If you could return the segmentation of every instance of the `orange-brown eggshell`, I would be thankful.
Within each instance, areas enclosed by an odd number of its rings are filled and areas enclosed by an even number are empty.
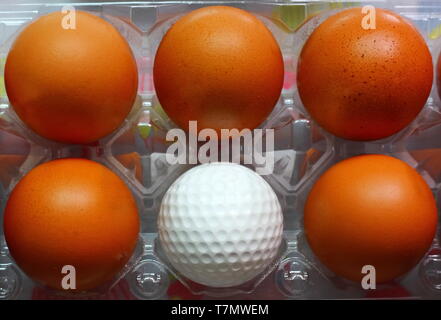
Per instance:
[[[40,283],[55,289],[62,289],[62,268],[66,265],[74,266],[76,273],[76,291],[93,289],[108,282],[120,272],[133,254],[137,241],[140,226],[136,202],[127,186],[117,175],[102,165],[92,161],[83,159],[63,159],[48,162],[38,166],[32,170],[19,182],[10,195],[5,209],[4,222],[5,238],[12,256],[20,268],[30,277]]]
[[[301,99],[308,112],[322,127],[331,133],[342,138],[352,140],[374,140],[387,137],[403,129],[416,117],[423,107],[431,91],[433,76],[433,68],[431,55],[422,35],[406,20],[394,12],[376,8],[376,29],[366,29],[361,25],[365,17],[360,8],[351,8],[338,13],[330,17],[317,27],[305,44],[298,61],[298,88]]]
[[[363,155],[339,162],[324,173],[314,185],[308,196],[305,207],[304,224],[306,236],[309,244],[315,254],[323,264],[336,274],[359,283],[366,274],[361,273],[364,265],[375,266],[376,283],[382,283],[392,280],[409,272],[420,260],[430,248],[437,228],[437,209],[435,200],[429,186],[416,171],[403,161],[384,155]]]
[[[62,26],[67,17],[60,11],[54,12],[39,18],[27,26],[18,36],[12,46],[7,58],[5,68],[5,85],[9,99],[15,111],[25,124],[38,134],[48,139],[66,143],[91,143],[109,134],[119,127],[129,113],[136,97],[138,79],[136,63],[127,42],[112,25],[95,15],[78,10],[75,13],[75,29],[67,29]]]
[[[183,129],[187,129],[191,120],[198,120],[198,129],[211,128],[219,132],[221,128],[253,129],[262,123],[268,116],[276,104],[282,89],[284,73],[283,58],[279,47],[272,34],[260,20],[244,10],[223,6],[211,6],[193,11],[180,19],[168,30],[160,44],[156,54],[154,66],[154,84],[159,101],[170,118]]]

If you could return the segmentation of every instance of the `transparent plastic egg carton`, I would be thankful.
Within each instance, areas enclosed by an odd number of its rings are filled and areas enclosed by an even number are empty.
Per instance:
[[[388,154],[406,161],[422,175],[432,189],[440,206],[441,160],[441,102],[437,93],[435,79],[431,95],[419,117],[402,131],[384,140],[369,142],[346,141],[335,137],[318,127],[304,109],[296,89],[296,68],[298,56],[303,44],[316,26],[331,14],[346,7],[369,4],[390,9],[411,19],[425,38],[431,50],[435,66],[441,46],[441,4],[437,1],[392,1],[293,1],[289,2],[253,1],[222,2],[206,1],[179,1],[110,3],[18,5],[0,5],[0,159],[0,209],[2,213],[9,194],[19,180],[34,167],[49,160],[67,157],[82,157],[103,163],[123,178],[137,199],[141,221],[141,231],[139,244],[130,262],[115,279],[106,285],[91,292],[78,294],[58,292],[42,287],[26,277],[14,263],[8,252],[2,229],[3,217],[0,226],[0,299],[57,299],[61,298],[132,299],[266,299],[427,298],[441,298],[441,247],[438,233],[430,250],[417,266],[406,275],[388,284],[378,285],[376,290],[363,290],[360,285],[335,276],[320,263],[309,248],[302,230],[303,207],[309,191],[319,176],[334,163],[355,155],[369,153]],[[157,240],[157,218],[162,197],[172,182],[184,172],[198,164],[170,165],[166,160],[166,151],[171,142],[166,141],[167,130],[177,127],[168,119],[156,98],[152,78],[152,68],[156,50],[167,29],[182,15],[200,7],[215,4],[235,6],[249,11],[258,16],[273,33],[281,48],[285,63],[285,82],[281,96],[272,113],[260,128],[274,128],[274,169],[272,174],[263,176],[277,193],[284,213],[284,241],[276,261],[255,279],[238,287],[217,289],[196,284],[175,271],[164,256]],[[129,42],[137,62],[139,74],[138,96],[130,114],[120,128],[107,137],[91,145],[67,145],[51,142],[36,135],[21,122],[8,102],[3,83],[3,67],[9,48],[22,27],[37,17],[60,9],[64,6],[70,6],[97,14],[113,24]]]

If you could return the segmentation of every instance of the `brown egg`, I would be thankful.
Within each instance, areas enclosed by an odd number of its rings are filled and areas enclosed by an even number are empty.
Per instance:
[[[99,163],[84,159],[66,158],[47,162],[32,169],[16,186],[10,195],[4,213],[4,233],[11,254],[18,266],[32,279],[51,288],[62,290],[63,266],[72,265],[76,271],[76,290],[80,291],[93,289],[106,283],[112,279],[122,270],[133,254],[138,240],[139,226],[139,219],[136,201],[127,185],[113,172]]]
[[[167,114],[180,128],[187,129],[191,120],[198,120],[198,129],[211,128],[218,131],[223,128],[252,129],[258,126],[268,117],[278,100],[283,85],[284,69],[282,54],[272,34],[257,17],[241,9],[223,6],[209,6],[191,12],[180,19],[169,29],[159,46],[154,63],[154,84],[159,101]]]
[[[365,275],[362,271],[364,266],[370,265],[376,268],[376,283],[383,283],[405,274],[413,268],[430,249],[437,227],[438,220],[436,202],[431,190],[423,178],[412,167],[400,160],[389,156],[372,154],[353,157],[340,162],[328,169],[316,182],[308,196],[305,206],[304,226],[307,239],[311,248],[320,261],[336,274],[359,283]]]
[[[65,15],[58,11],[40,17],[23,29],[13,44],[7,58],[5,69],[5,84],[9,99],[16,113],[27,126],[40,136],[63,143],[86,144],[94,142],[108,135],[119,127],[132,109],[136,96],[138,79],[136,62],[127,42],[112,25],[99,17],[89,13],[77,10],[75,14],[76,18],[76,25],[74,29],[65,29],[62,24]]]
[[[433,72],[432,59],[428,48],[423,38],[413,26],[398,14],[382,9],[376,8],[376,29],[366,29],[361,24],[366,15],[360,8],[353,8],[339,12],[324,21],[312,34],[302,49],[298,64],[298,87],[301,100],[313,119],[329,132],[344,139],[357,140],[374,140],[387,137],[400,131],[412,122],[424,106],[432,88]]]

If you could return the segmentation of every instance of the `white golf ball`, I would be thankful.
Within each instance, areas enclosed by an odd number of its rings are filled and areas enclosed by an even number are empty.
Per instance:
[[[198,166],[186,172],[173,183],[166,193],[162,201],[158,222],[160,244],[167,258],[177,271],[192,281],[211,287],[228,287],[240,285],[254,278],[263,272],[275,259],[282,241],[283,225],[283,218],[280,204],[275,193],[267,182],[255,172],[241,165],[230,163],[212,163]]]

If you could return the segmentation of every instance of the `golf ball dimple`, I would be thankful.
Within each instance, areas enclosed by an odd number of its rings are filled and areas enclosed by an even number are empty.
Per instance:
[[[162,201],[158,222],[159,237],[162,249],[170,264],[182,275],[195,282],[212,287],[230,287],[240,285],[254,278],[263,272],[276,258],[282,241],[283,225],[283,218],[280,204],[275,193],[267,182],[255,172],[241,165],[230,163],[212,163],[198,166],[186,172],[174,182],[165,195]]]

